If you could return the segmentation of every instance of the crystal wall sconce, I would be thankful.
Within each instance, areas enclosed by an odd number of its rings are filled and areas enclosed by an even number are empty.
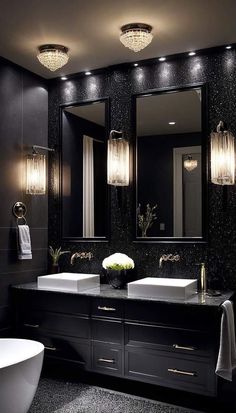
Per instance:
[[[129,186],[129,144],[127,140],[122,137],[122,133],[121,131],[112,130],[109,137],[108,144],[107,167],[107,180],[108,184],[116,186]],[[119,134],[121,136],[117,138],[113,138],[113,134]]]
[[[46,192],[46,155],[38,153],[38,149],[46,151],[54,152],[54,149],[49,148],[41,146],[34,145],[32,148],[33,150],[32,154],[27,155],[26,164],[26,194],[35,195],[44,195]]]

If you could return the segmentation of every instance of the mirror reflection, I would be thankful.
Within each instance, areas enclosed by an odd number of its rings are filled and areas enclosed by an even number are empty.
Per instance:
[[[136,152],[137,162],[136,169],[137,173],[136,180],[136,210],[137,214],[136,227],[136,234],[138,238],[202,238],[202,148],[203,144],[202,121],[201,115],[202,111],[202,98],[201,87],[190,89],[138,96],[136,100],[136,116],[137,122],[136,127],[137,133]]]
[[[97,101],[89,103],[64,107],[62,111],[62,167],[61,171],[62,179],[62,238],[104,238],[107,234],[107,205],[106,160],[107,152],[106,105],[106,101]]]

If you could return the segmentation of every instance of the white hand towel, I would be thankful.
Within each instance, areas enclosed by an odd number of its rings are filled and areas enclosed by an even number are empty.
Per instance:
[[[31,259],[32,259],[31,242],[30,235],[30,231],[28,225],[19,225],[18,228],[18,257],[20,260]]]
[[[216,374],[228,381],[232,381],[232,372],[236,365],[236,350],[235,337],[234,314],[233,305],[231,301],[227,300],[222,304],[223,312],[221,320],[220,345],[218,357],[216,369]]]

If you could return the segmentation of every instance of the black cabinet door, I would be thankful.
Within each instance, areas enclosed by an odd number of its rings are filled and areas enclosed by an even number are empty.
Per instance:
[[[122,350],[119,346],[97,343],[93,343],[92,348],[92,369],[95,371],[106,374],[117,376],[123,376],[123,359]]]
[[[41,332],[47,332],[47,334],[56,334],[66,336],[71,336],[79,338],[90,338],[90,322],[88,317],[76,316],[68,314],[56,313],[35,310],[29,313],[27,312],[22,314],[21,319],[21,326],[23,330],[34,331],[38,330]]]
[[[169,353],[164,351],[160,352],[153,350],[134,349],[129,348],[125,353],[125,376],[141,381],[148,382],[164,386],[211,396],[216,395],[216,381],[214,371],[214,365],[209,363],[204,359],[193,360],[182,356],[173,356]]]

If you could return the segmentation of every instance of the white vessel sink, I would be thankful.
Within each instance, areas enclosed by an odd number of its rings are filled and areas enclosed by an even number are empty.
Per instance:
[[[129,283],[128,284],[128,296],[133,297],[144,297],[149,298],[168,299],[181,299],[185,300],[197,292],[197,280],[191,279],[184,279],[164,278],[160,278],[148,277]]]
[[[81,292],[85,290],[90,289],[96,288],[100,286],[100,276],[96,274],[72,273],[59,273],[57,274],[47,275],[43,276],[39,276],[37,279],[38,283],[38,287],[44,289],[50,289],[64,291],[70,291]]]

